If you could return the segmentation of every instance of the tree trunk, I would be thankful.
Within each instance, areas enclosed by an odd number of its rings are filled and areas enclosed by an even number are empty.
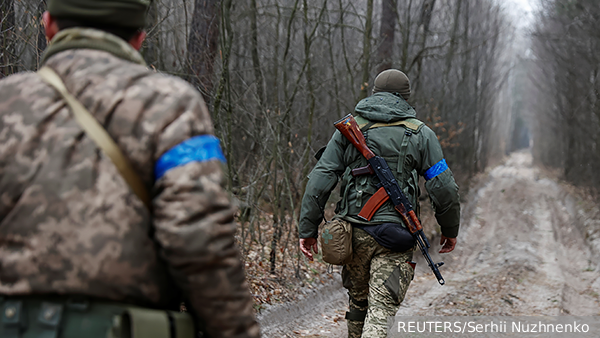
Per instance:
[[[15,72],[13,64],[14,39],[14,32],[15,20],[14,5],[12,0],[0,0],[0,79],[9,75]]]
[[[258,148],[258,144],[262,139],[262,128],[260,128],[263,112],[267,112],[267,101],[264,88],[264,77],[262,71],[259,55],[259,53],[257,19],[258,14],[257,1],[255,0],[250,0],[250,11],[251,47],[252,65],[254,73],[256,92],[258,104],[258,111],[254,112],[254,117],[253,121],[255,130],[255,137],[250,148],[252,152],[256,151]]]
[[[343,5],[343,0],[338,0],[339,16],[339,26],[342,44],[341,45],[342,52],[346,69],[345,69],[347,76],[347,81],[351,84],[350,88],[353,96],[355,95],[355,80],[353,68],[351,64],[349,59],[348,52],[345,41],[346,41],[345,26],[346,25],[345,20],[345,11]]]
[[[417,67],[417,71],[413,81],[413,91],[417,93],[420,85],[420,80],[422,69],[422,62],[424,57],[427,39],[429,32],[429,27],[431,20],[432,14],[435,4],[436,0],[424,0],[421,10],[421,16],[419,22],[419,26],[418,31],[420,43],[420,49],[413,64],[414,64],[416,60]]]
[[[145,30],[148,35],[145,40],[144,47],[141,53],[146,61],[150,67],[154,68],[163,69],[159,62],[160,46],[160,30],[158,27],[159,22],[158,17],[158,6],[156,1],[152,1],[148,10],[147,19],[147,23]]]
[[[262,73],[261,68],[258,49],[258,43],[257,20],[258,12],[256,0],[251,0],[251,11],[250,20],[251,24],[252,60],[254,73],[256,84],[257,93],[259,104],[262,109],[266,100],[264,96],[264,88],[263,90],[264,81]]]
[[[452,67],[452,63],[454,59],[455,55],[460,19],[461,8],[462,4],[462,0],[458,0],[456,5],[456,9],[454,15],[453,23],[453,27],[450,33],[450,43],[448,52],[446,58],[445,66],[444,70],[443,81],[442,83],[446,84],[448,80],[448,77]],[[444,89],[444,95],[446,92]]]
[[[39,69],[42,56],[47,46],[46,36],[45,33],[45,29],[42,23],[42,16],[46,8],[46,0],[42,0],[37,9],[37,15],[35,18],[36,25],[35,26],[37,29],[37,39],[36,44],[37,48],[36,52],[37,64],[37,68]]]
[[[380,34],[379,32],[380,40],[377,51],[377,60],[378,58],[377,72],[379,73],[392,67],[393,48],[395,40],[394,38],[395,28],[397,21],[397,0],[382,0]]]
[[[412,44],[410,39],[412,12],[412,8],[413,0],[409,0],[406,6],[407,6],[401,28],[402,36],[401,46],[400,61],[399,69],[406,72],[408,64],[409,53],[410,49],[409,48]]]
[[[363,51],[362,60],[363,62],[361,90],[359,98],[360,99],[366,98],[368,95],[368,90],[370,74],[370,68],[371,46],[372,23],[373,5],[373,0],[367,0],[367,7],[366,18],[363,41]]]
[[[217,0],[195,0],[194,8],[188,43],[187,59],[190,75],[189,81],[200,90],[206,102],[210,102],[210,98],[213,88],[213,75],[214,61],[218,48],[218,43],[221,1]]]

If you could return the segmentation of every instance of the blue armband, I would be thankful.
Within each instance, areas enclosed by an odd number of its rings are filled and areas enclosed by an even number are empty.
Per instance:
[[[173,168],[187,164],[191,162],[203,162],[213,160],[220,160],[225,164],[226,160],[221,149],[219,140],[214,135],[199,135],[186,140],[170,149],[161,156],[156,163],[154,172],[155,174],[155,180],[159,180],[167,171]]]
[[[430,180],[447,170],[449,168],[447,164],[445,159],[442,159],[431,167],[425,172],[424,176],[426,180]]]

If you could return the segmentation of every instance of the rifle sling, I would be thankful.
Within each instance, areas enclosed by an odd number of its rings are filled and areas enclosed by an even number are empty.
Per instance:
[[[134,193],[144,204],[151,211],[151,203],[150,196],[144,184],[118,146],[105,129],[75,97],[69,93],[60,77],[50,68],[45,66],[36,73],[48,84],[58,91],[71,110],[76,121],[85,132],[96,144],[111,160],[114,164],[123,178],[130,187]]]

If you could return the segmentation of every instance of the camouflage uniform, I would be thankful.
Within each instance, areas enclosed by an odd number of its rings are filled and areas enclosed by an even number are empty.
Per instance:
[[[394,316],[405,295],[414,274],[414,269],[409,263],[412,259],[413,250],[401,253],[393,252],[377,243],[370,235],[360,228],[353,228],[353,260],[344,266],[342,273],[344,287],[348,290],[350,298],[350,313],[355,313],[367,311],[363,330],[363,321],[348,319],[348,337],[352,338],[369,337],[386,337],[387,320],[388,316]]]
[[[317,238],[319,224],[323,221],[323,210],[333,188],[341,180],[340,197],[334,218],[353,223],[353,259],[343,269],[344,286],[348,289],[350,298],[350,310],[347,314],[349,337],[386,337],[387,317],[395,315],[412,279],[414,272],[410,262],[414,251],[394,252],[382,246],[362,228],[376,227],[385,223],[403,224],[390,201],[385,202],[368,222],[357,216],[367,201],[378,189],[376,175],[351,176],[351,169],[367,166],[367,161],[340,132],[336,131],[329,142],[317,164],[310,175],[302,203],[299,225],[300,238]],[[359,102],[355,109],[355,117],[365,136],[367,144],[372,151],[386,160],[406,196],[419,213],[419,175],[426,178],[425,186],[429,193],[442,234],[449,238],[455,238],[458,233],[460,214],[458,187],[443,157],[441,146],[434,132],[415,118],[415,111],[401,96],[388,92],[379,92]]]
[[[132,192],[111,161],[82,130],[57,92],[34,73],[15,74],[0,82],[0,296],[55,295],[75,295],[154,308],[177,310],[182,299],[198,320],[205,322],[207,334],[214,337],[259,337],[259,332],[238,251],[234,243],[234,208],[222,186],[223,176],[219,157],[182,162],[158,176],[154,167],[167,151],[179,148],[191,139],[209,135],[214,132],[208,111],[199,93],[184,81],[149,70],[138,53],[120,38],[92,29],[69,29],[57,35],[47,51],[45,64],[59,74],[68,89],[108,131],[152,194],[152,211],[148,210]]]

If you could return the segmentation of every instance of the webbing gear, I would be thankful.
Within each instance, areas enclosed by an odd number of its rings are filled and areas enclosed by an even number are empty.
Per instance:
[[[169,311],[168,313],[170,320],[171,318],[172,323],[175,328],[175,335],[171,338],[188,338],[195,337],[196,335],[194,324],[189,314],[180,312]]]
[[[61,336],[70,337],[101,338],[191,338],[196,337],[193,319],[189,313],[143,308],[127,304],[91,300],[73,296],[38,296],[4,297],[0,296],[0,338],[20,338],[25,337],[48,338]]]
[[[26,317],[23,313],[23,305],[21,301],[5,301],[2,308],[1,319],[1,324],[0,331],[3,333],[2,338],[19,338],[21,331],[26,328]]]
[[[125,311],[120,315],[113,318],[113,325],[106,338],[134,338],[157,337],[186,338],[191,338],[195,336],[194,324],[189,314],[180,312],[156,310],[147,308],[133,307],[126,307]]]
[[[407,149],[410,139],[412,135],[412,131],[406,130],[403,136],[402,143],[400,147],[400,152],[397,171],[399,173],[404,177],[404,166]]]
[[[63,305],[58,303],[42,302],[40,310],[37,319],[42,329],[40,333],[40,337],[47,338],[57,338],[60,328],[63,311]]]
[[[130,187],[134,193],[145,205],[151,211],[151,200],[147,190],[144,184],[134,170],[129,162],[115,142],[104,128],[76,98],[67,91],[66,87],[60,77],[50,67],[44,66],[37,72],[44,81],[58,91],[72,111],[75,119],[80,126],[86,133],[96,144],[111,160],[117,168],[120,174]]]
[[[402,126],[406,129],[402,136],[402,140],[398,154],[398,159],[396,171],[399,174],[402,181],[408,179],[408,175],[404,172],[405,159],[409,143],[412,135],[419,132],[424,125],[423,122],[415,118],[409,118],[398,121],[387,123],[376,123],[357,115],[355,119],[361,132],[366,136],[366,132],[371,129],[383,127],[396,126]],[[370,221],[377,211],[389,198],[386,191],[382,187],[367,201],[359,213],[359,217],[365,220]],[[354,169],[352,173],[357,175],[366,174],[374,174],[373,170],[368,166],[362,168]]]

